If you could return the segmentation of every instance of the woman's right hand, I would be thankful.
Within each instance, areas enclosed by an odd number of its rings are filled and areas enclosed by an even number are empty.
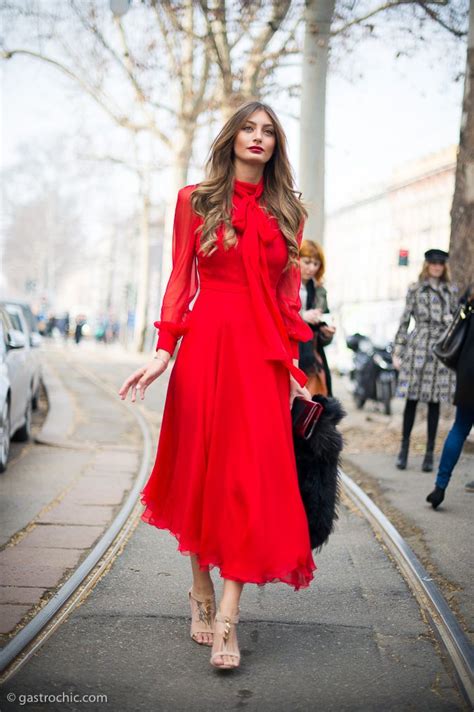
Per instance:
[[[314,309],[305,310],[302,314],[303,320],[311,324],[317,324],[321,321],[322,313],[323,313],[321,309],[314,308]]]
[[[394,355],[392,357],[392,362],[395,369],[395,370],[400,371],[401,365],[401,360],[398,356]]]
[[[131,389],[131,401],[135,403],[136,397],[136,391],[140,391],[141,400],[144,399],[145,392],[147,387],[166,370],[170,357],[169,353],[160,349],[157,353],[157,358],[153,358],[148,364],[132,373],[125,381],[118,392],[122,400],[126,400],[129,389]]]

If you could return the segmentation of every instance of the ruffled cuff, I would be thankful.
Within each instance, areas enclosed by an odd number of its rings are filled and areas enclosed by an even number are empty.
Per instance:
[[[287,331],[289,339],[293,341],[299,341],[306,342],[313,339],[313,331],[307,323],[300,317],[297,319],[293,319],[289,324],[287,320]]]
[[[154,325],[159,331],[158,342],[157,340],[156,350],[161,349],[168,351],[172,355],[173,355],[178,339],[186,333],[189,327],[185,324],[179,325],[173,322],[161,321],[155,321]]]

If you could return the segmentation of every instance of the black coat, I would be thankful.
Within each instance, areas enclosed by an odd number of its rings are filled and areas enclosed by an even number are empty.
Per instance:
[[[468,318],[467,331],[459,358],[457,363],[456,372],[457,375],[454,401],[455,405],[468,408],[474,408],[474,314],[472,311]],[[470,301],[470,305],[474,307],[474,301]]]
[[[299,342],[299,368],[309,375],[319,368],[315,358],[315,349],[320,358],[325,375],[328,395],[332,397],[332,382],[331,375],[324,348],[331,343],[333,337],[326,339],[319,330],[321,325],[308,324],[315,334],[313,340],[306,342]],[[329,312],[329,308],[327,302],[327,293],[325,288],[321,286],[316,286],[313,280],[309,279],[306,286],[306,291],[307,295],[304,307],[307,310],[315,308],[320,308],[323,312]]]
[[[312,400],[321,404],[324,410],[310,439],[305,441],[292,431],[300,492],[307,518],[311,545],[312,549],[320,548],[327,540],[334,528],[334,524],[338,517],[337,510],[340,494],[339,469],[339,459],[343,445],[343,438],[336,426],[346,414],[338,399],[315,395]]]

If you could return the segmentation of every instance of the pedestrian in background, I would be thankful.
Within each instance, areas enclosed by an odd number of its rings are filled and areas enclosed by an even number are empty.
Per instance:
[[[455,421],[445,441],[440,461],[434,489],[426,498],[435,510],[444,499],[446,489],[448,485],[453,471],[459,459],[465,442],[470,432],[474,422],[474,319],[472,315],[474,311],[474,286],[472,284],[460,300],[465,306],[465,312],[467,321],[466,332],[459,357],[456,364],[456,387],[454,401],[456,408]],[[472,489],[472,483],[469,483],[468,489]]]
[[[448,253],[439,249],[430,249],[424,254],[425,260],[418,281],[408,288],[405,307],[395,339],[393,363],[399,374],[397,395],[406,399],[403,419],[402,442],[396,465],[401,470],[406,469],[411,433],[415,418],[418,402],[427,403],[428,410],[427,425],[427,444],[422,466],[423,471],[428,472],[433,470],[433,455],[439,419],[440,402],[452,403],[455,385],[455,374],[438,360],[432,352],[432,346],[440,338],[452,319],[457,307],[457,291],[452,287],[448,263]],[[409,324],[412,317],[415,323],[413,331],[408,333]]]
[[[314,332],[313,340],[299,343],[299,366],[308,376],[307,388],[312,395],[320,394],[326,396],[332,396],[332,384],[330,371],[324,349],[331,343],[336,330],[333,326],[326,323],[323,316],[329,313],[326,288],[322,285],[325,271],[325,257],[322,247],[316,242],[304,239],[300,249],[300,262],[301,278],[300,297],[302,306],[300,313],[302,317]]]
[[[86,323],[86,318],[82,315],[76,315],[76,323],[74,335],[74,339],[76,344],[80,343],[83,337],[83,330]]]
[[[245,583],[263,584],[280,581],[297,589],[309,586],[315,569],[305,511],[299,489],[292,432],[291,403],[297,395],[310,399],[305,375],[298,367],[298,341],[312,339],[312,331],[301,318],[299,250],[306,211],[294,186],[284,130],[270,106],[252,100],[238,109],[227,121],[211,147],[205,181],[179,190],[173,231],[173,268],[164,296],[155,359],[132,374],[118,391],[123,399],[132,388],[132,401],[166,370],[179,338],[183,337],[169,381],[155,465],[140,497],[145,507],[142,517],[147,523],[172,532],[180,542],[178,550],[191,556],[193,584],[188,593],[192,613],[191,636],[199,644],[212,645],[210,663],[219,668],[236,668],[241,660],[236,633],[241,593]],[[209,568],[217,566],[224,581],[223,595],[216,613],[214,590]]]

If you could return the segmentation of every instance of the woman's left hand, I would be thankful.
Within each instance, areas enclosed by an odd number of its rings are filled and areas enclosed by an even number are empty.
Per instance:
[[[336,332],[336,328],[331,326],[321,326],[320,328],[320,332],[323,336],[327,338],[331,338]]]
[[[311,394],[307,388],[300,386],[298,382],[291,376],[290,379],[290,410],[292,406],[293,401],[296,396],[300,396],[307,399],[307,400],[311,400],[312,398]]]

